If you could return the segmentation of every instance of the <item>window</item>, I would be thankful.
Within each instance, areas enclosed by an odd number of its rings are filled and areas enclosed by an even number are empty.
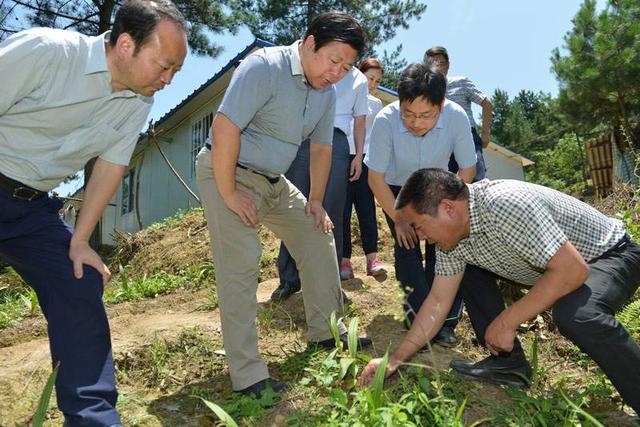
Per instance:
[[[130,170],[124,177],[122,183],[122,189],[121,212],[121,216],[132,211],[134,207],[134,184],[135,170]]]
[[[214,115],[212,111],[194,122],[192,126],[191,160],[191,178],[195,177],[195,164],[196,156],[205,144],[205,142],[209,134]]]

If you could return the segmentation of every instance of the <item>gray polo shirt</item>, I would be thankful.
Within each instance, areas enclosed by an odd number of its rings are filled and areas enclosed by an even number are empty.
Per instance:
[[[469,185],[469,207],[470,235],[459,242],[451,251],[444,252],[437,248],[435,272],[440,275],[453,275],[463,271],[467,263],[479,266],[511,280],[526,285],[533,285],[543,274],[549,261],[566,242],[570,241],[587,262],[601,255],[615,245],[626,233],[621,221],[606,216],[587,204],[558,191],[534,184],[513,180],[485,180]]]
[[[448,77],[447,79],[446,98],[456,103],[463,108],[468,117],[469,120],[472,127],[476,127],[471,105],[472,102],[479,105],[487,98],[485,94],[477,88],[473,82],[467,77],[458,76],[456,77]]]
[[[294,159],[302,141],[308,138],[316,144],[332,145],[335,104],[335,94],[333,85],[319,91],[307,84],[299,57],[298,41],[290,46],[272,47],[259,50],[245,59],[235,71],[218,111],[231,120],[241,131],[241,144],[238,162],[247,167],[271,176],[276,176],[285,173]],[[212,136],[215,144],[216,134]]]
[[[81,169],[89,159],[97,156],[112,163],[127,165],[153,102],[152,98],[140,96],[128,90],[112,93],[111,76],[106,63],[105,37],[108,33],[95,37],[90,37],[74,32],[42,28],[34,28],[16,34],[0,43],[0,167],[0,173],[44,192],[53,189],[65,178]]]
[[[455,103],[446,100],[435,126],[423,136],[415,136],[405,127],[401,119],[399,101],[395,101],[384,108],[377,114],[374,122],[370,140],[369,150],[365,162],[368,167],[377,172],[384,173],[386,183],[391,185],[402,186],[413,172],[422,168],[439,168],[447,171],[450,155],[454,153],[459,166],[463,169],[476,165],[476,156],[468,119],[463,109]]]

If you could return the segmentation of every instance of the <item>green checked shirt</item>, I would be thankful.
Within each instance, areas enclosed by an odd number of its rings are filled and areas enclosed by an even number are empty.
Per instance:
[[[620,241],[626,232],[621,221],[609,218],[592,207],[572,197],[546,187],[514,180],[485,180],[469,185],[470,234],[448,253],[437,249],[436,274],[446,276],[463,272],[466,264],[472,264],[481,267],[513,281],[526,285],[533,285],[544,272],[549,261],[566,241],[570,241],[587,262],[601,255]]]

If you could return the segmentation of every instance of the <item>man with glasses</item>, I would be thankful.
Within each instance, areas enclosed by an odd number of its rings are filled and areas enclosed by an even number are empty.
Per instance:
[[[476,173],[476,157],[468,119],[463,109],[456,104],[445,100],[446,82],[444,75],[424,64],[411,64],[403,71],[399,79],[398,88],[399,101],[390,104],[378,113],[373,126],[369,151],[366,164],[369,168],[369,184],[376,198],[384,210],[388,224],[395,239],[394,253],[396,275],[406,295],[404,306],[406,314],[405,323],[408,328],[429,293],[434,276],[435,250],[433,245],[427,243],[425,254],[427,260],[425,268],[419,242],[412,227],[400,213],[394,209],[395,198],[408,177],[417,170],[427,167],[447,169],[450,156],[454,153],[460,165],[459,176],[466,182],[472,182]],[[451,347],[457,342],[453,332],[463,305],[459,296],[452,306],[443,328],[435,336],[434,343]]]

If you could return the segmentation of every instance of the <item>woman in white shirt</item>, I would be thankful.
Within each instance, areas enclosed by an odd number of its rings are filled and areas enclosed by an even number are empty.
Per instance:
[[[368,170],[363,161],[361,174],[358,180],[349,182],[344,212],[343,233],[343,256],[340,268],[341,280],[353,279],[354,275],[350,260],[352,251],[351,236],[351,225],[352,206],[354,206],[358,219],[363,250],[367,259],[367,275],[374,276],[384,275],[387,271],[378,258],[377,251],[378,233],[374,197],[368,185]],[[365,158],[368,152],[370,135],[375,116],[383,107],[381,100],[372,95],[381,80],[384,71],[378,60],[374,58],[368,58],[360,62],[359,69],[368,79],[368,113],[366,117],[366,129],[364,150]]]

